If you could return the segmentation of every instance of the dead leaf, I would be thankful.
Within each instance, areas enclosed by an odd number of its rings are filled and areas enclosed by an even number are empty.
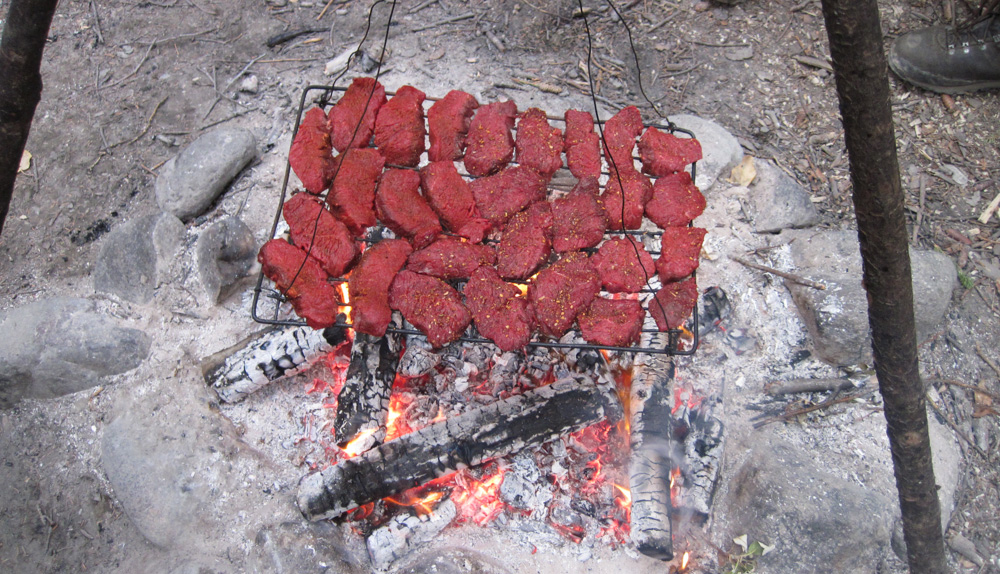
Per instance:
[[[978,392],[974,392],[974,405],[973,418],[980,418],[991,415],[1000,415],[1000,413],[993,406],[993,401],[992,397],[986,394]]]
[[[757,175],[757,171],[754,165],[752,156],[746,155],[741,163],[732,169],[729,181],[740,186],[745,187],[750,185]]]
[[[18,169],[18,173],[26,172],[30,167],[31,163],[32,155],[28,150],[24,150]]]

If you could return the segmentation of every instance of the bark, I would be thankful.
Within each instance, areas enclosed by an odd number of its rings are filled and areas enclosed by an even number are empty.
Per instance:
[[[12,0],[7,16],[0,45],[0,140],[0,234],[8,213],[17,172],[29,132],[35,109],[41,97],[42,87],[40,68],[45,43],[58,0]]]
[[[853,197],[863,262],[863,281],[867,291],[875,368],[882,394],[911,573],[945,573],[945,564],[940,512],[932,464],[923,388],[918,370],[912,287],[904,212],[904,202],[896,154],[886,62],[876,0],[822,0],[823,6],[851,169]]]
[[[400,358],[399,335],[388,333],[383,337],[376,337],[362,333],[356,333],[344,386],[338,396],[337,410],[333,429],[338,446],[343,448],[363,432],[367,433],[361,443],[354,448],[354,452],[364,452],[381,443],[385,437],[391,392]]]

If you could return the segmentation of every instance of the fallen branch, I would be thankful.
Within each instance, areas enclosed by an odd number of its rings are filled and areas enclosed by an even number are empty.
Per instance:
[[[809,406],[796,409],[755,422],[752,428],[757,429],[773,422],[785,422],[804,414],[824,409],[834,405],[850,402],[856,399],[863,398],[873,394],[876,389],[873,388],[862,392],[841,397],[835,394],[822,402]]]
[[[439,26],[470,19],[475,17],[475,13],[467,13],[461,15],[438,21],[431,24],[414,29],[413,32],[418,32],[428,30]]]
[[[745,266],[758,270],[772,274],[805,286],[820,290],[825,290],[826,286],[818,282],[807,279],[797,275],[785,272],[766,266],[754,263],[737,256],[730,256],[730,259]]]
[[[939,408],[930,395],[927,395],[927,401],[942,420],[943,419],[956,434],[959,437],[980,454],[984,460],[989,460],[987,453],[980,448],[964,433],[958,425],[954,422]]]
[[[817,392],[841,391],[856,388],[856,386],[852,380],[843,378],[818,378],[814,379],[793,379],[785,381],[776,381],[766,384],[764,388],[765,393],[771,396],[778,396],[788,394]]]
[[[156,105],[148,118],[143,130],[133,138],[129,140],[126,140],[112,144],[103,151],[107,151],[121,145],[130,145],[137,142],[141,138],[150,130],[152,122],[159,109],[167,100],[169,96],[162,98]]]

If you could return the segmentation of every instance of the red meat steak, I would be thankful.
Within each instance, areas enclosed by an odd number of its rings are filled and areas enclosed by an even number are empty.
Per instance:
[[[614,300],[598,297],[577,317],[584,340],[591,343],[600,345],[624,347],[638,343],[645,312],[638,301],[629,299]]]
[[[571,109],[565,112],[564,117],[566,127],[564,145],[567,150],[571,147],[584,141],[587,135],[594,133],[594,122],[593,117],[589,112]]]
[[[514,141],[511,131],[514,126],[517,113],[517,106],[512,100],[496,102],[480,106],[472,119],[466,140],[464,164],[468,173],[474,176],[485,176],[496,172],[509,163],[513,156],[514,148]]]
[[[631,293],[639,292],[656,273],[655,264],[651,256],[645,249],[642,243],[630,237],[620,237],[607,240],[601,246],[596,253],[591,256],[591,261],[600,276],[602,284],[605,290],[612,293],[626,292]]]
[[[512,217],[504,230],[497,249],[497,271],[502,278],[513,280],[523,280],[528,278],[534,273],[548,260],[552,248],[551,244],[553,220],[550,204],[546,202],[537,202]]]
[[[359,253],[358,245],[345,225],[335,217],[313,197],[300,193],[288,200],[283,207],[283,215],[290,228],[290,236],[293,243],[310,254],[328,274],[334,277],[340,277],[353,265]]]
[[[471,95],[462,91],[452,90],[443,98],[431,106],[427,114],[430,144],[428,155],[430,161],[451,161],[461,159],[470,122],[474,112],[479,105],[476,99]]]
[[[687,227],[668,227],[663,230],[661,249],[661,255],[656,261],[656,270],[662,282],[674,281],[687,276],[694,272],[699,265],[699,256],[702,244],[707,231],[701,228]]]
[[[304,251],[282,239],[272,239],[263,245],[259,251],[258,258],[265,276],[274,281],[280,291],[289,297],[296,313],[305,320],[310,327],[317,329],[329,327],[336,322],[338,313],[337,298],[334,288],[327,281],[328,276],[314,259],[308,258]]]
[[[375,224],[374,200],[376,184],[384,166],[384,157],[375,149],[352,149],[334,158],[336,175],[326,200],[332,212],[354,233],[360,235],[366,228]]]
[[[611,157],[619,170],[635,167],[632,155],[636,139],[642,133],[643,127],[641,115],[638,109],[633,106],[628,106],[604,123],[605,154],[609,157],[608,161],[610,173],[614,174]]]
[[[608,218],[598,200],[599,184],[595,178],[581,179],[574,188],[564,197],[552,200],[553,230],[553,247],[558,253],[572,251],[596,246],[602,239],[608,224]]]
[[[584,252],[572,252],[565,255],[558,261],[540,272],[529,287],[528,294],[529,300],[535,311],[535,317],[543,334],[554,337],[560,337],[571,327],[579,312],[586,308],[597,295],[600,289],[600,279]]]
[[[664,331],[681,327],[692,311],[697,301],[698,291],[695,278],[692,277],[683,281],[667,283],[657,292],[654,299],[649,302],[648,309],[655,321],[660,331]]]
[[[648,218],[662,228],[686,226],[695,218],[702,214],[706,207],[706,200],[698,188],[694,184],[689,173],[684,171],[663,176],[654,183],[652,196],[645,206],[645,213]]]
[[[384,172],[381,176],[375,199],[375,206],[378,219],[399,236],[411,238],[415,248],[420,249],[431,243],[442,231],[437,215],[419,192],[420,176],[416,171],[404,169],[391,169]]]
[[[460,175],[451,161],[437,161],[429,164],[420,170],[421,186],[425,197],[434,211],[438,214],[447,229],[478,244],[491,227],[490,223],[480,215],[468,183]]]
[[[360,262],[350,276],[348,282],[348,287],[351,299],[351,318],[354,329],[360,332],[379,337],[383,336],[391,320],[391,311],[388,301],[388,293],[391,283],[405,263],[408,256],[412,251],[410,244],[402,239],[384,240],[369,247],[363,254]]]
[[[566,163],[571,173],[580,180],[586,177],[599,177],[601,171],[600,138],[594,131],[594,121],[590,113],[576,110],[567,110],[564,117],[566,125],[565,140]]]
[[[522,116],[517,125],[517,135],[515,143],[516,159],[519,164],[530,167],[550,178],[562,165],[563,138],[560,130],[551,126],[548,122],[545,112],[537,108],[530,108]]]
[[[493,265],[496,260],[496,253],[490,246],[463,241],[455,237],[443,236],[438,239],[425,248],[414,252],[408,258],[406,269],[411,271],[449,280],[458,279],[466,279],[479,267],[485,265]]]
[[[374,128],[374,143],[381,151],[387,163],[400,166],[415,167],[419,164],[421,155],[425,149],[426,130],[424,124],[423,103],[426,97],[425,93],[405,84],[379,111]]]
[[[623,214],[622,187],[620,183],[624,185],[624,229],[631,230],[638,229],[641,225],[646,203],[651,199],[653,187],[648,178],[632,168],[620,170],[620,182],[613,171],[610,176],[604,192],[601,196],[601,202],[608,217],[608,230],[622,230],[623,226],[622,218]]]
[[[321,108],[313,107],[307,111],[292,143],[289,153],[289,164],[307,191],[317,195],[329,187],[333,163],[332,148],[326,114]]]
[[[403,317],[426,335],[432,347],[438,348],[459,338],[465,329],[471,322],[471,315],[462,303],[460,294],[456,290],[440,279],[404,270],[396,275],[389,292],[389,306],[402,312]]]
[[[497,174],[480,178],[472,181],[470,187],[480,214],[491,222],[494,229],[499,229],[515,214],[534,202],[544,200],[547,192],[547,180],[540,174],[527,166],[509,166]]]
[[[367,147],[372,136],[379,110],[387,101],[384,87],[372,77],[356,78],[329,112],[329,122],[332,144],[335,149],[342,152],[350,147]]]
[[[688,165],[703,158],[700,142],[693,138],[680,138],[670,133],[663,132],[654,127],[649,127],[639,140],[638,147],[643,172],[649,174],[660,177],[676,172],[680,172]]]
[[[534,319],[527,300],[522,296],[519,288],[502,280],[495,270],[489,267],[480,267],[472,275],[465,287],[463,293],[466,299],[466,305],[471,313],[480,334],[491,340],[504,352],[520,349],[527,345],[532,334]]]

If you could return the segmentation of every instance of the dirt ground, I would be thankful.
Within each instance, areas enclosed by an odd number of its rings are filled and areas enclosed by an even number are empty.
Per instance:
[[[234,0],[63,0],[53,23],[42,70],[45,86],[27,147],[33,157],[31,168],[19,177],[0,247],[0,308],[18,306],[43,297],[93,294],[89,277],[99,238],[120,223],[159,211],[152,191],[158,168],[207,128],[224,123],[251,128],[258,136],[261,177],[240,176],[220,202],[232,214],[245,202],[274,206],[281,183],[273,167],[283,160],[300,92],[305,85],[329,83],[325,64],[361,40],[371,2],[354,0],[241,2]],[[747,0],[735,6],[688,0],[619,0],[631,29],[635,57],[620,21],[602,2],[589,1],[597,89],[607,110],[636,103],[648,120],[657,115],[641,96],[638,83],[664,114],[691,113],[718,122],[738,137],[748,155],[774,161],[809,190],[828,227],[853,226],[848,171],[819,0]],[[998,394],[1000,352],[1000,219],[977,220],[1000,189],[1000,100],[996,91],[944,98],[891,79],[901,169],[915,246],[940,249],[954,257],[963,282],[940,334],[922,347],[922,371],[941,397],[945,415],[972,440],[970,427],[976,403],[992,437],[983,451],[968,447],[956,511],[949,530],[973,541],[984,555],[1000,556],[1000,474],[997,417],[983,410],[984,397],[950,383],[981,384]],[[570,107],[586,105],[586,45],[582,19],[573,18],[576,2],[546,0],[434,1],[398,3],[393,17],[384,80],[389,86],[410,82],[437,96],[466,79],[488,98],[509,96],[525,102],[557,90]],[[123,547],[143,544],[137,534],[118,525],[118,537],[99,532],[71,535],[53,526],[55,515],[71,516],[79,502],[103,524],[121,524],[122,514],[92,481],[52,481],[34,471],[0,473],[31,501],[31,520],[4,518],[0,562],[28,565],[28,571],[115,571],[120,563],[142,564]],[[888,0],[880,3],[887,41],[908,30],[946,21],[954,3],[934,0]],[[87,398],[52,403],[75,408],[69,415],[37,401],[3,413],[0,429],[88,423]],[[49,465],[93,452],[93,448],[24,440],[21,456],[43,458]],[[366,51],[377,54],[389,3],[377,8]],[[247,219],[258,239],[265,238],[271,215]],[[257,91],[237,92],[243,73],[257,77]],[[269,47],[267,39],[297,29],[309,32]]]

